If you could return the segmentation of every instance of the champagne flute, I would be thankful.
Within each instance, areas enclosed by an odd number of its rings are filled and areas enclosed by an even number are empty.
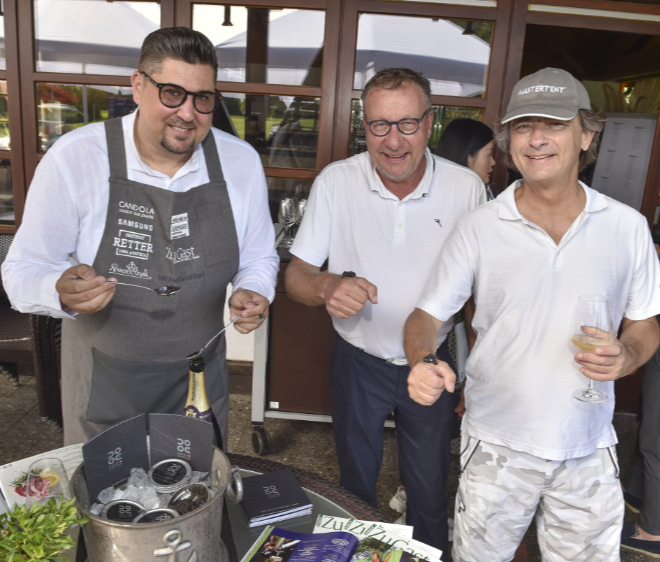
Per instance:
[[[575,310],[572,331],[571,342],[583,352],[594,353],[597,347],[611,345],[614,340],[614,331],[609,302],[607,296],[589,294],[579,296]],[[581,401],[591,403],[599,403],[608,400],[608,395],[604,392],[593,387],[593,379],[588,378],[588,387],[574,392],[573,397]]]
[[[286,248],[290,248],[292,244],[293,239],[290,233],[291,227],[296,223],[298,215],[297,202],[295,198],[285,198],[280,201],[280,204],[278,214],[278,221],[284,226],[285,232],[284,236],[278,247]]]

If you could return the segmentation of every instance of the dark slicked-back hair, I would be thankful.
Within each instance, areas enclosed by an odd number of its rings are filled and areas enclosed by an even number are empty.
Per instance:
[[[446,127],[436,147],[435,153],[440,156],[466,167],[468,166],[468,156],[475,157],[478,152],[486,145],[494,139],[494,133],[487,125],[474,119],[464,118],[453,119]]]
[[[428,108],[431,108],[431,90],[429,81],[419,73],[411,69],[399,67],[382,69],[372,77],[367,83],[362,93],[361,99],[363,104],[371,91],[375,89],[383,89],[392,90],[401,88],[409,84],[416,84],[422,91],[427,101]]]
[[[149,34],[145,39],[142,45],[139,65],[139,69],[149,73],[154,73],[160,70],[165,60],[172,59],[185,62],[189,64],[199,64],[211,66],[214,71],[214,78],[217,71],[217,57],[214,45],[204,34],[186,27],[170,27],[159,29]]]

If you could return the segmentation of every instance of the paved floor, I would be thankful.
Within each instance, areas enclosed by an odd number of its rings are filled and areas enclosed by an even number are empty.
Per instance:
[[[40,420],[33,377],[21,375],[17,386],[0,374],[0,465],[62,446],[62,435],[59,430]],[[325,423],[267,418],[265,426],[269,436],[271,451],[267,458],[276,461],[286,463],[317,474],[333,482],[338,482],[338,471],[334,451],[334,444],[330,424]],[[252,442],[251,406],[249,394],[231,394],[229,449],[232,453],[253,455]],[[379,510],[393,521],[399,515],[388,507],[389,500],[399,484],[394,430],[386,428],[383,470],[378,485]],[[624,474],[629,466],[636,435],[636,419],[632,414],[616,414],[615,423],[620,442],[618,448],[621,467]],[[533,528],[527,535],[526,540],[532,562],[540,561]],[[622,562],[648,562],[653,558],[622,551]],[[450,478],[449,489],[452,501],[456,489],[457,477],[455,468]],[[629,513],[627,519],[634,517]]]

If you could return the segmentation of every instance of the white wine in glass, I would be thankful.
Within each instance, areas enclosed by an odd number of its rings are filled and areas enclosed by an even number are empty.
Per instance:
[[[597,347],[611,345],[614,340],[614,334],[612,318],[608,298],[602,295],[580,295],[575,309],[572,329],[571,342],[580,350],[587,353],[594,353]],[[589,378],[587,388],[575,391],[573,395],[576,399],[590,403],[600,403],[608,400],[608,395],[604,392],[593,387],[593,379]]]

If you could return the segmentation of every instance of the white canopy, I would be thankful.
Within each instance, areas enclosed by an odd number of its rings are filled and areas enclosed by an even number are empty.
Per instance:
[[[360,18],[355,66],[355,88],[360,89],[374,73],[385,67],[404,66],[421,72],[431,81],[433,94],[458,95],[476,95],[482,93],[490,55],[490,46],[476,35],[463,34],[463,28],[448,20],[427,18],[373,14],[362,14]],[[303,84],[312,68],[323,46],[325,19],[324,12],[309,10],[296,10],[291,13],[271,21],[268,29],[267,76],[268,83]],[[219,80],[245,80],[247,32],[243,32],[216,46],[220,67]]]
[[[36,4],[37,13],[35,33],[36,37],[37,67],[40,71],[128,75],[137,68],[141,46],[144,39],[148,34],[157,29],[158,25],[130,7],[126,2],[108,2],[104,0],[39,0]]]

